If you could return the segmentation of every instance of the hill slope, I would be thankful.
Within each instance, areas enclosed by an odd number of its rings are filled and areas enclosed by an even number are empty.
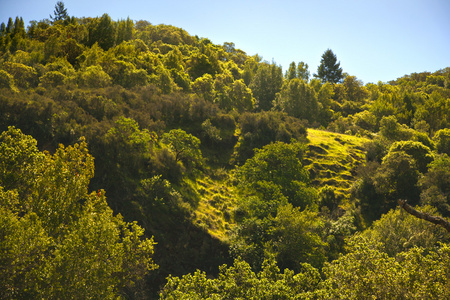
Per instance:
[[[343,199],[348,199],[351,186],[355,180],[356,170],[357,166],[364,162],[365,156],[363,145],[370,140],[365,138],[336,133],[314,129],[308,129],[308,150],[306,155],[305,164],[309,170],[312,183],[319,188],[323,187],[327,185],[334,188],[337,197]]]

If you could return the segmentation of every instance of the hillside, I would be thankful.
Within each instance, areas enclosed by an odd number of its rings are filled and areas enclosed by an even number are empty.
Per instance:
[[[410,74],[387,83],[367,84],[342,71],[331,48],[323,52],[322,69],[333,72],[313,77],[306,64],[293,62],[287,73],[277,64],[246,53],[231,43],[218,45],[170,25],[154,25],[147,21],[113,20],[106,14],[96,18],[74,17],[36,21],[26,28],[20,17],[0,25],[0,229],[0,259],[5,267],[0,274],[0,298],[75,298],[178,299],[183,296],[201,299],[213,294],[219,299],[245,297],[290,299],[295,296],[325,299],[385,297],[442,299],[449,292],[450,264],[447,235],[438,227],[399,212],[397,202],[401,199],[432,215],[450,218],[450,69]],[[398,286],[414,287],[405,294]]]
[[[353,136],[309,128],[307,137],[309,141],[305,164],[310,173],[310,177],[313,185],[318,187],[329,186],[333,188],[337,197],[343,199],[349,200],[350,196],[350,189],[355,181],[357,172],[357,167],[365,162],[365,151],[364,147],[370,140],[367,138]]]
[[[350,190],[356,179],[357,167],[365,162],[365,152],[364,147],[370,140],[367,138],[348,135],[321,130],[309,128],[307,132],[308,143],[306,156],[303,162],[310,175],[311,184],[319,189],[326,186],[331,187],[343,208],[350,208]],[[194,214],[194,222],[197,226],[205,228],[211,235],[225,241],[227,238],[227,233],[236,223],[233,217],[233,212],[236,207],[236,192],[230,180],[206,178],[197,182],[199,186],[198,190],[201,196],[199,203]],[[226,176],[225,170],[222,169],[215,172],[222,172],[222,176]]]

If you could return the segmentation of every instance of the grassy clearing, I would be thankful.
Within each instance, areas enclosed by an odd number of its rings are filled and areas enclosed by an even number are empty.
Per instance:
[[[312,182],[316,187],[320,188],[327,185],[335,188],[335,194],[343,199],[348,199],[351,187],[355,179],[356,171],[357,166],[363,162],[365,158],[365,153],[363,146],[370,139],[336,133],[313,129],[308,129],[308,137],[309,141],[306,155],[305,164],[310,173],[310,177]]]
[[[199,194],[201,195],[199,203],[194,215],[194,223],[198,226],[205,229],[210,235],[217,238],[222,241],[225,241],[227,236],[227,232],[231,229],[234,223],[233,216],[233,212],[236,206],[236,198],[234,189],[228,183],[227,179],[212,179],[208,176],[197,182]]]
[[[362,146],[370,140],[364,138],[312,129],[308,129],[308,137],[309,141],[305,161],[305,166],[309,171],[312,184],[318,188],[328,185],[334,188],[336,196],[341,199],[341,205],[347,206],[351,187],[355,179],[357,166],[363,162],[366,156]],[[217,168],[212,177],[207,176],[196,181],[195,188],[199,196],[195,211],[193,215],[193,223],[206,231],[212,236],[226,243],[228,231],[234,226],[233,213],[237,204],[237,197],[233,185],[229,183],[230,174],[224,169]]]

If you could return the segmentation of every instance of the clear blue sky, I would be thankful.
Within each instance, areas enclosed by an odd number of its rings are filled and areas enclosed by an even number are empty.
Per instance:
[[[234,42],[238,48],[251,55],[258,54],[268,61],[274,61],[286,70],[291,61],[308,63],[311,73],[315,73],[322,54],[328,48],[333,49],[344,71],[361,79],[364,83],[393,80],[406,74],[425,71],[431,72],[450,66],[450,0],[312,0],[308,1],[274,0],[270,1],[238,0],[217,1],[213,0],[130,0],[126,1],[104,0],[65,0],[65,5],[68,10],[69,15],[79,17],[95,17],[107,12],[114,20],[130,18],[134,20],[146,20],[154,24],[170,24],[187,30],[190,34],[208,38],[215,43]],[[31,20],[41,20],[53,13],[56,0],[0,0],[0,22],[7,22],[9,17],[22,16],[27,26]]]

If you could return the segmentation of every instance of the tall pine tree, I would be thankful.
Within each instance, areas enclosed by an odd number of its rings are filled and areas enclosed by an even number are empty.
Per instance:
[[[337,62],[337,56],[333,53],[331,49],[327,49],[322,56],[321,62],[318,68],[317,74],[314,74],[314,76],[320,79],[323,83],[328,82],[333,83],[338,83],[342,81],[343,77],[343,72],[340,66],[340,62]]]
[[[55,6],[54,15],[55,16],[51,16],[50,14],[50,19],[54,22],[56,22],[60,20],[64,20],[68,18],[67,10],[65,7],[64,2],[60,1],[58,1]]]

